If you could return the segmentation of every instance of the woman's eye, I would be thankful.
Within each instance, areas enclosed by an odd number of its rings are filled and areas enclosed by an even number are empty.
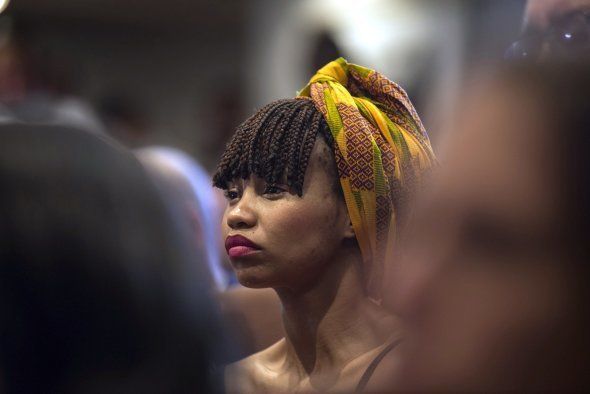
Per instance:
[[[226,190],[224,193],[225,196],[227,200],[231,201],[238,198],[239,196],[238,192],[235,190]]]
[[[285,189],[279,186],[275,185],[269,185],[265,187],[264,194],[271,195],[275,195],[280,194],[286,191]]]

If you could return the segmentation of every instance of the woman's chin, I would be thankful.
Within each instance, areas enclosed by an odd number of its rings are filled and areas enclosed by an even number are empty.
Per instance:
[[[272,287],[272,280],[262,273],[260,272],[251,272],[254,270],[248,269],[240,269],[236,271],[236,276],[239,283],[243,286],[250,288],[265,288]]]

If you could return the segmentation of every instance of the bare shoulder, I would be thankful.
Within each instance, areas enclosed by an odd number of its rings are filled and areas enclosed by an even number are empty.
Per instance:
[[[265,383],[271,381],[272,378],[277,376],[278,368],[285,356],[285,340],[284,338],[269,347],[248,357],[226,366],[224,376],[225,386],[226,392],[230,393],[247,392],[259,392],[264,389]]]

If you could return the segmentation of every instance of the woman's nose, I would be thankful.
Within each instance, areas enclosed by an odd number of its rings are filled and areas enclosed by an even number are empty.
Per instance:
[[[256,218],[251,193],[245,192],[234,206],[229,208],[226,219],[228,226],[232,229],[242,229],[254,227],[256,223]]]

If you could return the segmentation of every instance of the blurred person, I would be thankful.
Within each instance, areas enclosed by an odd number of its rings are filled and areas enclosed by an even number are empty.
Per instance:
[[[590,354],[590,337],[588,333],[590,294],[588,263],[590,259],[590,164],[588,153],[590,142],[590,76],[588,64],[547,64],[540,65],[513,64],[487,75],[468,91],[463,101],[456,128],[449,136],[440,158],[440,172],[416,214],[396,278],[391,284],[395,307],[405,322],[409,335],[401,349],[402,361],[399,373],[401,388],[422,391],[560,391],[589,390],[587,376]]]
[[[135,154],[149,174],[156,180],[156,184],[173,201],[170,201],[180,208],[179,216],[186,219],[186,224],[193,232],[192,240],[200,251],[204,252],[205,256],[203,260],[205,266],[202,272],[207,272],[211,282],[211,288],[220,291],[226,290],[229,283],[229,277],[223,269],[221,259],[223,248],[221,237],[220,218],[222,214],[216,196],[216,191],[211,185],[210,176],[196,161],[187,154],[177,149],[160,146],[152,146],[135,150]]]
[[[214,185],[225,190],[228,202],[223,224],[227,250],[240,283],[251,288],[273,288],[280,297],[285,337],[267,349],[227,367],[225,374],[227,392],[285,392],[370,391],[390,370],[396,359],[392,352],[399,341],[395,320],[379,303],[388,239],[394,238],[397,224],[401,221],[405,192],[435,162],[428,138],[418,116],[404,91],[399,86],[373,70],[351,64],[340,58],[319,70],[296,99],[279,100],[268,104],[239,126],[222,157],[214,178]]]
[[[0,196],[0,366],[0,391],[4,393],[179,393],[216,391],[219,387],[210,375],[216,358],[219,335],[217,314],[202,274],[193,268],[196,252],[188,240],[188,231],[167,207],[140,164],[132,154],[108,139],[78,130],[54,126],[32,126],[14,124],[0,126],[0,178],[2,185]]]
[[[569,60],[590,59],[590,0],[528,0],[525,11],[522,36],[510,46],[506,53],[506,57],[513,59],[546,60],[553,59]]]
[[[146,113],[141,104],[128,97],[118,94],[112,94],[104,96],[99,102],[98,109],[100,117],[106,126],[108,133],[127,147],[134,148],[144,146],[150,135],[150,125],[149,118]]]
[[[97,133],[104,133],[104,127],[91,105],[67,90],[65,79],[65,74],[59,72],[57,67],[49,60],[46,53],[38,53],[28,40],[27,29],[7,18],[1,18],[0,25],[5,30],[0,35],[0,121],[18,121],[32,123],[43,123],[70,126]],[[64,65],[60,63],[58,69],[63,70]]]

